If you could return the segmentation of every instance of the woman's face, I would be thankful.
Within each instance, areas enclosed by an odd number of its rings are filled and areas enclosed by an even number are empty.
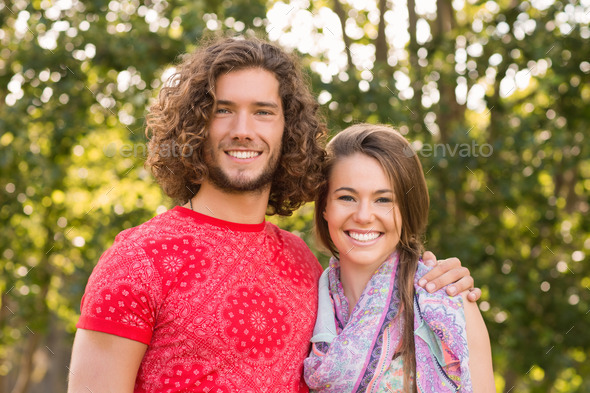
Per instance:
[[[351,156],[340,159],[334,165],[330,176],[326,208],[323,215],[328,224],[330,236],[339,253],[341,265],[350,264],[377,269],[395,249],[400,239],[402,221],[400,212],[395,200],[394,190],[386,174],[377,160],[361,153],[357,153]]]

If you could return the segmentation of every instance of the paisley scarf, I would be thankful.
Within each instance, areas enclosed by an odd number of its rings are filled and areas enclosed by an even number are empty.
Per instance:
[[[393,377],[391,369],[397,368],[396,378],[401,381],[404,377],[399,372],[399,362],[392,362],[399,348],[403,325],[399,310],[400,302],[397,286],[396,273],[400,257],[394,252],[373,275],[351,313],[339,279],[340,273],[339,261],[334,257],[320,279],[318,315],[312,338],[312,351],[304,363],[305,380],[312,391],[331,393],[392,391],[389,383]],[[468,352],[462,296],[450,297],[442,290],[432,294],[417,285],[417,281],[430,269],[420,262],[415,276],[414,323],[416,370],[415,378],[419,392],[472,392],[468,363]]]

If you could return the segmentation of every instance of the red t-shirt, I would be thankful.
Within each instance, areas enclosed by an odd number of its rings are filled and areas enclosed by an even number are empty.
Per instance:
[[[302,363],[308,352],[317,310],[317,284],[322,268],[301,239],[266,222],[252,225],[227,222],[197,213],[182,207],[177,207],[137,227],[120,232],[112,246],[103,254],[89,279],[82,302],[80,319],[76,327],[112,334],[145,343],[148,347],[139,369],[134,392],[298,392],[307,390],[302,378]]]

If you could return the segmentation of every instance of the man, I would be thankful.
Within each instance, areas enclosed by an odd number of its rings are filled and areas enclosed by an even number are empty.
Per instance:
[[[183,59],[171,81],[161,90],[158,102],[152,106],[147,125],[151,134],[148,164],[165,192],[183,204],[135,228],[120,232],[111,248],[102,255],[90,278],[85,293],[72,356],[69,392],[289,392],[308,391],[302,379],[302,363],[307,354],[317,311],[317,281],[323,269],[301,239],[264,221],[265,213],[287,215],[312,198],[321,179],[325,127],[317,117],[317,105],[294,58],[273,45],[257,40],[222,39],[211,42]],[[472,281],[454,258],[437,266],[427,280],[447,271],[432,284],[437,288],[464,277],[454,285],[458,291],[471,287]]]

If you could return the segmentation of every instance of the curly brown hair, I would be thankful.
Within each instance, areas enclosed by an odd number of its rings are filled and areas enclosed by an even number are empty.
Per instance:
[[[340,256],[330,236],[327,222],[323,213],[326,209],[329,189],[329,178],[335,164],[340,160],[358,153],[377,159],[392,185],[401,216],[402,228],[397,250],[400,256],[398,279],[400,300],[404,323],[400,352],[403,357],[404,392],[416,392],[415,379],[412,383],[410,376],[415,375],[414,322],[414,276],[416,272],[419,257],[423,252],[423,238],[428,218],[429,198],[426,182],[421,164],[408,141],[399,133],[387,125],[356,124],[340,132],[327,145],[327,157],[324,168],[325,179],[318,192],[314,219],[317,235],[320,241],[335,257]]]
[[[322,181],[322,167],[325,156],[324,145],[327,129],[318,112],[319,105],[310,91],[308,80],[303,74],[296,56],[287,53],[277,46],[259,39],[215,38],[202,44],[194,53],[184,55],[175,72],[161,89],[157,100],[151,107],[146,119],[146,134],[149,140],[146,166],[151,167],[152,172],[165,193],[179,203],[184,203],[197,193],[203,180],[209,175],[203,156],[203,145],[208,133],[208,127],[215,105],[215,82],[220,74],[251,68],[260,68],[273,73],[279,82],[279,92],[282,102],[285,120],[280,163],[272,181],[267,210],[267,214],[289,215],[304,203],[314,199],[317,187]]]

